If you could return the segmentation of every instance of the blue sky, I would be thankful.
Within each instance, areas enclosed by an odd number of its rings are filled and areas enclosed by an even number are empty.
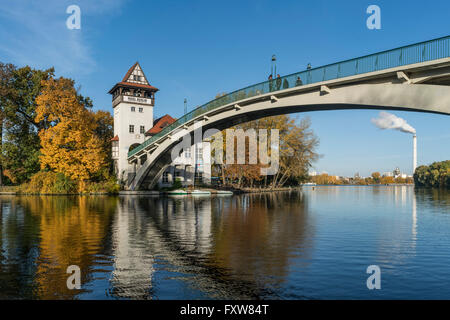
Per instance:
[[[155,115],[159,116],[168,113],[176,117],[182,115],[184,98],[188,99],[189,109],[209,101],[219,92],[228,92],[266,79],[270,70],[270,56],[277,54],[277,70],[281,75],[303,70],[309,62],[315,67],[449,34],[448,17],[450,10],[450,1],[364,1],[358,0],[336,1],[268,1],[264,0],[240,1],[207,1],[69,0],[0,0],[0,61],[13,63],[19,66],[30,65],[36,68],[55,66],[57,74],[75,79],[83,94],[92,97],[96,108],[111,111],[111,98],[106,92],[119,81],[134,62],[139,61],[151,84],[158,87]],[[378,115],[378,111],[332,111],[297,114],[299,118],[306,116],[310,117],[313,129],[321,141],[318,151],[324,156],[315,164],[315,170],[340,175],[353,175],[356,171],[365,176],[374,171],[391,171],[397,166],[409,174],[412,169],[412,140],[410,135],[395,131],[383,131],[373,126],[370,120]],[[450,159],[450,116],[405,112],[392,112],[406,120],[418,131],[418,164]],[[73,4],[80,6],[82,15],[81,30],[67,30],[66,25],[66,8]],[[366,9],[371,3],[381,7],[381,30],[369,30],[366,26]]]

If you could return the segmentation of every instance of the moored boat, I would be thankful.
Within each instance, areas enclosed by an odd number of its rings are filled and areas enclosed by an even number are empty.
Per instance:
[[[176,189],[178,190],[167,191],[167,195],[187,195],[188,193],[187,191],[180,189]]]
[[[233,195],[233,192],[232,191],[222,190],[217,190],[216,193],[218,195]]]
[[[211,192],[210,191],[200,190],[194,190],[189,193],[192,195],[211,195]]]

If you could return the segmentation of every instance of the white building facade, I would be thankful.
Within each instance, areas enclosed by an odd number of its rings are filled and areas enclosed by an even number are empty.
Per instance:
[[[112,157],[114,164],[114,170],[119,181],[127,182],[128,174],[132,172],[132,167],[128,164],[127,157],[129,151],[161,131],[164,127],[172,123],[176,120],[168,115],[154,120],[155,94],[159,89],[150,85],[140,65],[137,61],[128,71],[122,81],[116,84],[109,92],[112,96],[112,103],[114,115],[114,137],[112,141]],[[171,187],[176,180],[180,181],[183,186],[209,184],[211,175],[210,146],[209,141],[204,141],[192,146],[184,152],[169,165],[159,180],[159,187]]]

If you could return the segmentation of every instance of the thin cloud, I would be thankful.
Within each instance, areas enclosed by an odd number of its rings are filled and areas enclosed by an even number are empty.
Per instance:
[[[85,31],[83,27],[83,17],[110,14],[118,12],[125,0],[118,0],[76,1],[81,8],[82,22],[82,30],[67,30],[65,22],[69,16],[66,12],[66,8],[74,1],[48,0],[43,6],[42,1],[19,0],[10,2],[7,6],[0,7],[0,56],[7,62],[11,62],[20,66],[27,65],[38,68],[46,68],[54,66],[58,74],[73,76],[78,75],[84,75],[95,71],[96,63]]]

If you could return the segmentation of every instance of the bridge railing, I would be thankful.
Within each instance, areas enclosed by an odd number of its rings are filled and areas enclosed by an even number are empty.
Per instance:
[[[240,89],[213,100],[195,109],[181,117],[158,133],[128,153],[128,157],[132,156],[176,128],[197,117],[212,110],[237,101],[259,95],[286,89],[301,85],[305,85],[361,74],[407,65],[450,57],[450,36],[440,38],[381,52],[312,69],[295,73],[268,81],[263,82]]]

